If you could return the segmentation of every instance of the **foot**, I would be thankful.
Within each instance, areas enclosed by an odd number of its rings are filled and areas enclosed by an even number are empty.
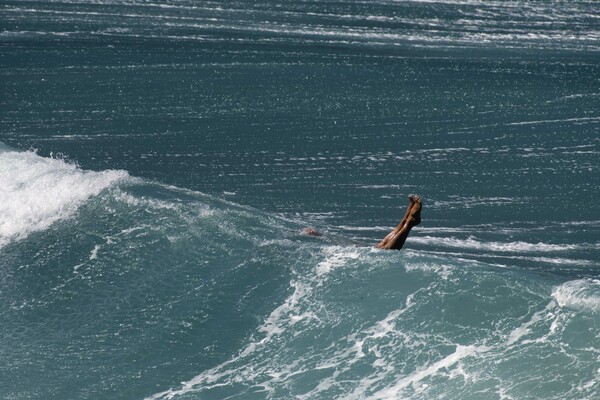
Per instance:
[[[409,226],[415,226],[420,224],[421,222],[421,215],[422,203],[421,199],[418,195],[414,195],[414,206],[411,208],[408,220],[407,222],[411,225]]]
[[[395,229],[397,231],[399,230],[405,225],[408,218],[410,214],[410,210],[413,208],[415,201],[415,196],[411,194],[407,197],[409,197],[409,203],[405,213],[403,217],[400,222]]]

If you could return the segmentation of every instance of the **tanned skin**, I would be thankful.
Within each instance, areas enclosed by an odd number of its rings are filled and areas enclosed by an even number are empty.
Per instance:
[[[323,235],[322,234],[316,230],[317,229],[310,227],[308,227],[303,229],[302,233],[306,235],[318,237]]]
[[[391,249],[400,250],[403,246],[410,232],[413,227],[420,224],[421,220],[421,211],[422,205],[421,198],[417,195],[409,195],[409,204],[406,212],[403,218],[396,228],[389,233],[385,238],[378,243],[375,247],[381,249]]]

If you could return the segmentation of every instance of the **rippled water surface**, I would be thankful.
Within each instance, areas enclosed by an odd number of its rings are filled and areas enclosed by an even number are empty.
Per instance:
[[[600,99],[600,6],[595,1],[172,1],[7,1],[0,8],[0,397],[18,399],[594,399],[600,396]],[[403,216],[408,194],[418,192],[424,199],[422,224],[413,230],[402,252],[385,252],[372,248]],[[317,238],[301,235],[305,226],[314,226],[325,235]]]

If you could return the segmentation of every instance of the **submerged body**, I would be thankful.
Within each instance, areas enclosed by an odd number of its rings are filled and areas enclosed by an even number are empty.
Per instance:
[[[420,196],[416,195],[409,195],[409,204],[404,216],[399,224],[374,247],[387,250],[391,249],[400,250],[403,246],[410,232],[413,227],[420,224],[421,220],[421,216],[422,202]],[[313,227],[307,227],[302,230],[302,234],[310,236],[319,237],[323,235]]]

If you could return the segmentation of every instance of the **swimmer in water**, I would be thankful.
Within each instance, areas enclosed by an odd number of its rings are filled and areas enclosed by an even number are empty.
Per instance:
[[[312,227],[308,227],[303,229],[302,233],[306,235],[318,237],[323,235],[322,234]]]
[[[410,232],[413,227],[420,224],[421,220],[421,215],[422,203],[421,198],[417,195],[409,195],[409,204],[406,212],[403,218],[396,228],[391,231],[385,238],[378,243],[375,247],[379,249],[391,249],[400,250],[403,246]],[[310,227],[304,229],[302,233],[309,236],[321,236],[321,233],[314,228]]]

